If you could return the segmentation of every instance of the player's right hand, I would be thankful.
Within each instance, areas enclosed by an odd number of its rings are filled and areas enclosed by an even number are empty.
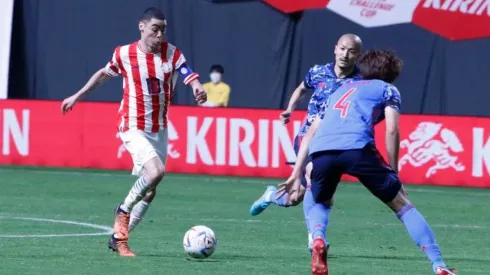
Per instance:
[[[299,197],[299,192],[301,184],[301,180],[300,178],[293,175],[289,178],[285,181],[285,182],[278,185],[279,187],[276,192],[275,194],[278,199],[282,197],[287,194],[288,194],[289,200],[290,202],[294,202],[298,201]]]
[[[73,107],[78,100],[77,96],[75,95],[73,95],[63,100],[61,107],[61,110],[62,114],[65,114],[72,110]]]
[[[292,111],[287,110],[283,112],[282,112],[279,117],[281,121],[284,125],[290,122],[291,112]]]

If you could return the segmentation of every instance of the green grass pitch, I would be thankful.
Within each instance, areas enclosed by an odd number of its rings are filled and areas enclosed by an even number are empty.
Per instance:
[[[115,172],[87,170],[68,170],[2,167],[0,171],[1,190],[0,195],[0,274],[151,274],[268,274],[309,274],[310,257],[306,249],[306,237],[301,207],[283,208],[272,206],[259,216],[251,217],[248,212],[251,204],[264,190],[266,184],[276,184],[277,180],[180,175],[168,175],[158,188],[158,194],[143,221],[131,235],[130,246],[137,254],[137,258],[122,258],[107,249],[108,234],[105,228],[113,226],[113,207],[124,198],[135,179],[126,172]],[[424,254],[413,244],[403,226],[390,211],[357,183],[344,183],[339,186],[329,228],[328,239],[332,245],[329,257],[330,274],[432,274],[430,265]],[[490,274],[490,190],[415,186],[407,185],[409,197],[433,227],[447,263],[457,268],[460,274]],[[195,225],[206,225],[214,230],[218,239],[218,246],[214,255],[206,261],[187,260],[182,245],[182,238],[187,229]]]

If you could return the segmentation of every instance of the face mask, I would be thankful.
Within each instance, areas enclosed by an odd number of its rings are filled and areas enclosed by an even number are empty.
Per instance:
[[[213,83],[217,83],[221,81],[221,74],[219,73],[211,73],[210,76],[210,78]]]

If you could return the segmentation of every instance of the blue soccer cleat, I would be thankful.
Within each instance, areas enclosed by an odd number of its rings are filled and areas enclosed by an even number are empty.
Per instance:
[[[272,194],[276,191],[276,187],[274,186],[268,186],[264,193],[263,194],[259,199],[254,202],[250,209],[250,215],[254,216],[258,215],[264,211],[270,204],[271,203],[270,198]]]

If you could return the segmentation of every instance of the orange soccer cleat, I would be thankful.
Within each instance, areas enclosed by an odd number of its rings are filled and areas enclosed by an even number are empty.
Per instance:
[[[128,245],[129,229],[130,214],[125,212],[126,211],[121,210],[120,206],[118,206],[115,212],[114,233],[109,242],[109,248],[115,251],[119,252],[120,256],[136,256],[131,250]]]

